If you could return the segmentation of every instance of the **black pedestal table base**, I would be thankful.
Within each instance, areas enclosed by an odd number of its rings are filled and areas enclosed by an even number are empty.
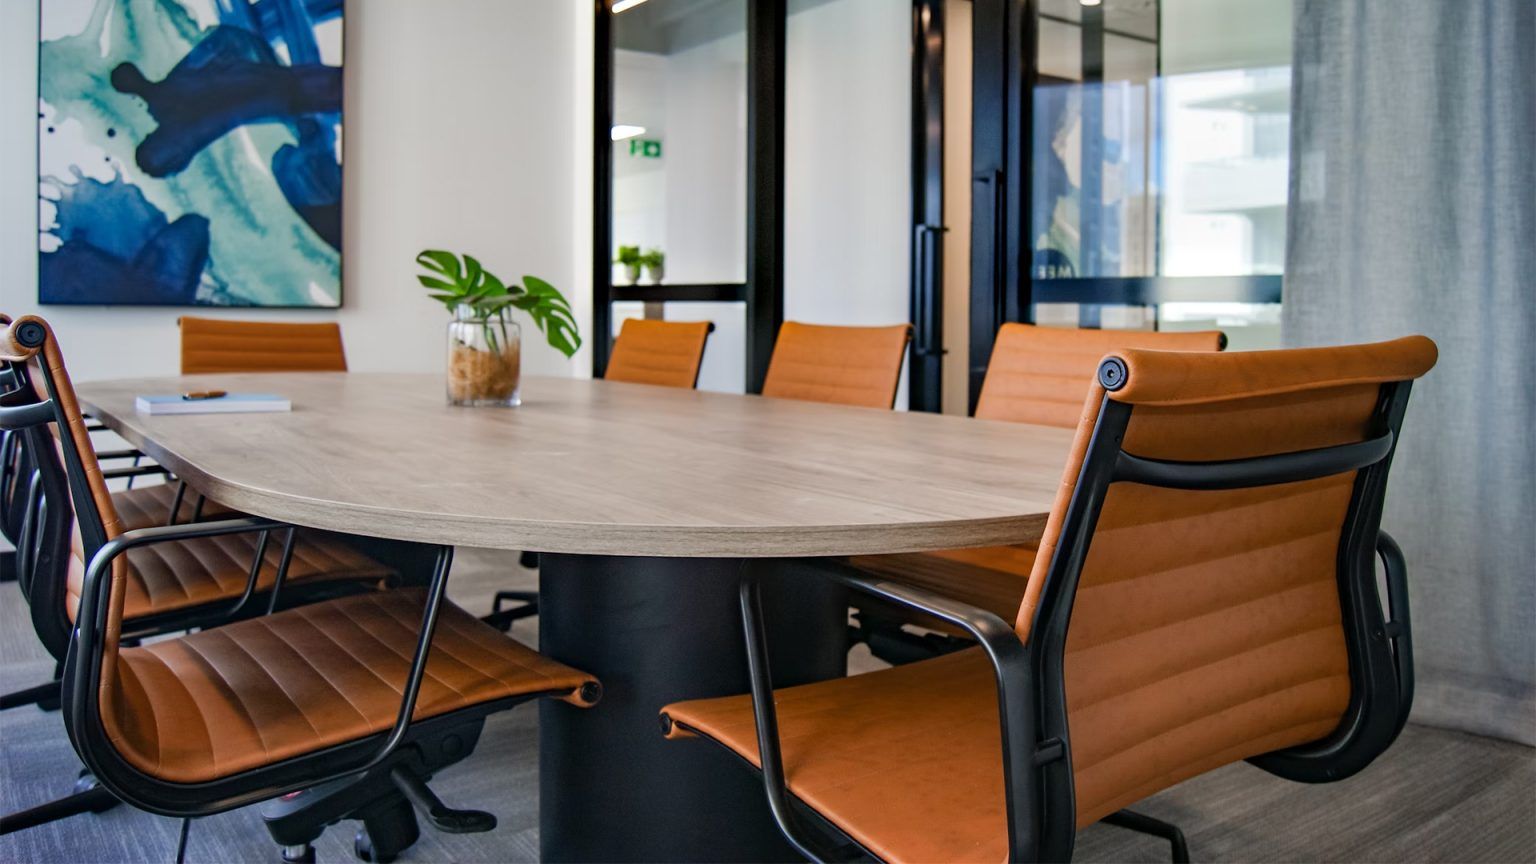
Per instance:
[[[551,861],[784,861],[798,858],[774,825],[759,778],[730,755],[703,741],[667,741],[662,737],[658,710],[672,701],[747,693],[749,688],[737,592],[741,562],[733,559],[649,558],[543,554],[540,577],[540,650],[553,658],[596,675],[605,687],[602,703],[588,710],[549,700],[540,703],[540,858]],[[762,591],[776,687],[842,676],[846,669],[846,596],[834,585],[784,567],[767,570]]]

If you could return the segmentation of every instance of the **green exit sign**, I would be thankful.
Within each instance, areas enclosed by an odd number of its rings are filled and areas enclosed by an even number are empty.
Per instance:
[[[629,156],[637,158],[658,159],[662,157],[662,142],[656,139],[630,139],[629,146]]]

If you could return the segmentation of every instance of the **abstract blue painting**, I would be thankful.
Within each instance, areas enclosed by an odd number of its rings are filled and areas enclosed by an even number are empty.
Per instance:
[[[39,299],[41,303],[293,307],[335,307],[341,304],[342,0],[40,0],[39,79]]]

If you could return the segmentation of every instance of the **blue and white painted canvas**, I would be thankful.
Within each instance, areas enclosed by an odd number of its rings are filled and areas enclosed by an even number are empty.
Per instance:
[[[39,300],[44,303],[225,306],[335,307],[340,305],[342,65],[343,0],[40,0],[39,122]]]

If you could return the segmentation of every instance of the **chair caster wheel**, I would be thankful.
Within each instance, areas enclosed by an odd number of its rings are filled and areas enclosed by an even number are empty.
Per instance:
[[[287,864],[316,864],[316,854],[312,845],[308,844],[297,846],[283,847],[281,854],[281,860]]]
[[[360,829],[355,833],[354,844],[354,854],[358,860],[366,862],[374,862],[372,845],[365,829]],[[379,864],[387,864],[387,862],[379,862]]]
[[[354,853],[358,860],[375,864],[389,864],[397,859],[399,853],[389,854],[376,854],[371,840],[366,829],[359,829],[355,835],[354,844]]]
[[[77,777],[73,790],[75,794],[87,793],[101,788],[99,783],[89,769],[81,769]],[[102,813],[112,809],[122,802],[115,797],[109,797],[102,803],[90,808],[90,813]]]

